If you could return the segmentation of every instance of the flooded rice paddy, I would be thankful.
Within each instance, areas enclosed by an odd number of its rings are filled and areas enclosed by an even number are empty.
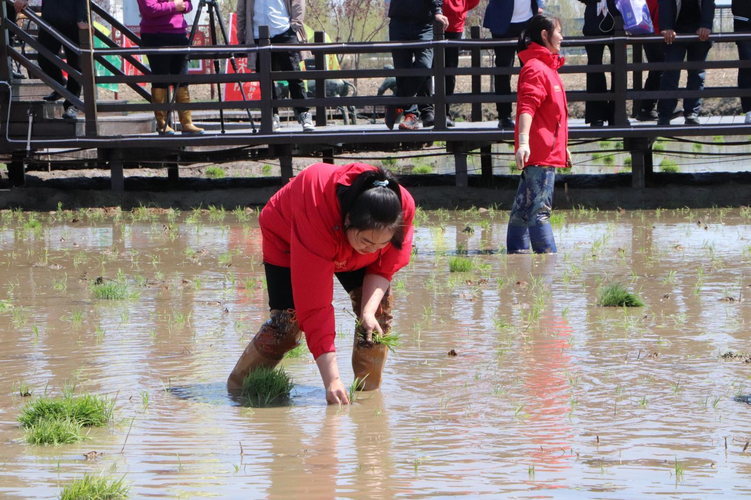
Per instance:
[[[411,498],[467,495],[512,498],[639,498],[657,494],[667,498],[737,498],[751,494],[751,408],[743,398],[751,392],[751,367],[742,355],[750,352],[751,212],[725,209],[634,212],[559,211],[554,214],[559,256],[508,256],[503,253],[508,212],[489,210],[420,212],[413,261],[395,278],[395,326],[402,344],[388,360],[382,392],[362,393],[350,407],[327,407],[319,375],[309,353],[282,362],[297,384],[287,407],[246,409],[227,397],[224,387],[227,374],[267,313],[258,215],[251,210],[178,212],[141,210],[2,214],[0,229],[0,496],[10,498],[55,498],[63,486],[87,472],[126,479],[133,498]],[[58,395],[65,383],[77,383],[77,392],[116,397],[113,424],[91,429],[83,443],[51,447],[27,445],[16,417],[25,403],[46,392]],[[345,383],[352,381],[350,362],[353,324],[348,298],[337,283],[335,294],[339,361]],[[644,299],[645,308],[605,308],[596,304],[599,286],[618,281]],[[90,288],[99,278],[124,283],[133,292],[127,300],[96,300]],[[467,273],[449,273],[449,258],[466,254],[475,267]],[[22,386],[34,393],[21,398]]]

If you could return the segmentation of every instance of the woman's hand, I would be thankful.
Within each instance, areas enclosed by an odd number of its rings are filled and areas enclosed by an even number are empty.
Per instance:
[[[329,352],[320,355],[316,360],[324,385],[326,392],[326,399],[329,404],[349,404],[349,401],[346,389],[340,378],[336,358],[336,352]]]
[[[365,333],[365,338],[367,342],[372,343],[373,339],[373,332],[379,335],[383,335],[383,331],[374,314],[370,313],[366,313],[362,315],[360,322],[360,326],[361,330]]]
[[[174,2],[176,9],[177,12],[183,12],[186,10],[186,6],[185,5],[184,0],[174,0]]]
[[[326,399],[328,404],[344,405],[349,404],[348,392],[341,380],[338,377],[326,386]]]
[[[566,167],[570,169],[571,168],[573,167],[572,156],[570,151],[567,147],[566,152]]]

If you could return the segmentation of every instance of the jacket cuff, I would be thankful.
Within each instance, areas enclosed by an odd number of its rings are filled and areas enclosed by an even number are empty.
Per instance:
[[[315,360],[316,359],[323,354],[336,351],[335,346],[335,334],[327,334],[318,339],[315,343],[306,338],[308,345],[308,347],[312,354]]]

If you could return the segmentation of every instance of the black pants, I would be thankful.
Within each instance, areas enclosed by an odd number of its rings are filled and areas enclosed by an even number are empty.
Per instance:
[[[389,24],[389,41],[433,41],[433,34],[432,23],[414,22],[392,18]],[[422,68],[432,68],[433,60],[433,53],[432,48],[420,48],[416,49],[392,49],[392,56],[395,69]],[[432,80],[428,77],[396,77],[397,85],[396,96],[401,97],[430,96],[432,92]],[[404,114],[422,114],[423,116],[433,110],[432,105],[413,105],[403,105]]]
[[[739,69],[738,82],[739,89],[747,90],[751,88],[751,69],[746,68]],[[740,41],[735,43],[737,44],[740,61],[746,61],[751,60],[751,41]],[[751,22],[736,20],[734,22],[734,31],[737,33],[743,32],[744,33],[751,32]],[[751,97],[741,97],[742,110],[745,113],[751,112]]]
[[[495,53],[495,64],[497,68],[512,68],[516,51],[516,45],[507,47],[497,47],[494,49]],[[511,89],[511,75],[495,75],[494,79],[495,93],[497,95],[508,96],[512,94]],[[528,26],[529,20],[522,23],[511,23],[507,32],[502,34],[492,34],[493,39],[518,39],[523,30]],[[499,120],[511,117],[512,107],[512,102],[496,103]]]
[[[289,51],[285,52],[271,51],[272,71],[300,71],[300,53],[297,51]],[[306,99],[307,97],[302,79],[288,79],[288,84],[290,92],[290,96],[294,99]],[[284,33],[275,36],[270,39],[271,44],[294,44],[298,43],[297,36],[294,30],[291,28]],[[272,85],[272,92],[273,99],[278,99],[280,98],[276,85]],[[309,107],[295,107],[296,113],[308,112]],[[256,70],[259,71],[260,57],[256,58]],[[255,41],[256,45],[260,42],[257,38]],[[276,107],[273,112],[278,114]]]
[[[188,71],[188,60],[185,55],[165,54],[163,55],[152,55],[148,57],[150,67],[154,75],[185,75]],[[180,47],[189,45],[189,39],[185,33],[141,33],[142,46],[147,47],[167,47],[176,46]],[[152,83],[152,88],[167,88],[171,85],[176,85],[177,82],[171,83],[162,83]],[[181,82],[181,87],[187,87],[187,84]]]
[[[269,299],[269,306],[270,310],[279,309],[283,310],[290,309],[295,309],[292,289],[291,274],[290,268],[282,267],[264,263]],[[334,273],[340,283],[348,293],[357,288],[362,287],[366,271],[365,267],[354,271]]]
[[[459,47],[449,47],[447,46],[445,50],[445,66],[448,68],[457,68],[459,60]],[[445,77],[446,87],[446,95],[453,95],[455,90],[456,80],[456,75],[448,75]],[[445,38],[448,40],[462,40],[462,32],[445,32]],[[447,104],[446,103],[447,114],[451,105]]]
[[[661,43],[653,43],[649,44],[644,44],[644,50],[648,63],[656,63],[665,62],[665,56],[664,45]],[[644,86],[644,91],[659,91],[663,71],[657,70],[650,70]],[[643,100],[641,104],[641,110],[649,113],[654,109],[657,102],[656,98],[655,99]]]
[[[53,62],[40,54],[38,62],[42,71],[58,83],[64,85],[64,80],[62,70],[56,66]],[[68,23],[62,24],[48,23],[66,37],[75,43],[78,43],[79,37],[79,30],[76,23]],[[58,54],[62,46],[60,42],[44,30],[40,29],[38,39],[39,43],[54,54]],[[64,48],[67,64],[80,72],[79,56],[75,53],[67,48]],[[77,97],[80,95],[81,87],[81,83],[72,76],[69,75],[66,88],[70,92]],[[64,102],[64,108],[67,109],[73,105],[66,99]]]
[[[608,16],[597,15],[597,3],[587,3],[585,10],[583,33],[586,36],[599,36],[604,37],[613,35],[615,22],[613,18]],[[614,118],[614,101],[586,101],[585,108],[585,123],[591,123],[597,121],[607,121],[611,125]],[[588,72],[586,79],[586,93],[608,93],[608,88],[605,73],[594,73]],[[602,65],[605,45],[586,45],[586,51],[589,65]],[[614,51],[614,46],[609,43],[608,47],[612,58]]]

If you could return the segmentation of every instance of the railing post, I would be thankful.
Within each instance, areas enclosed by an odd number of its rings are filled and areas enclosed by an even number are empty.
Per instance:
[[[638,64],[643,62],[643,43],[636,43],[632,45],[632,63]],[[643,72],[641,70],[633,72],[633,91],[639,91],[643,90]],[[634,100],[632,108],[632,117],[636,116],[641,108],[641,100]]]
[[[435,119],[434,130],[446,130],[446,83],[445,79],[446,75],[445,68],[445,45],[441,43],[434,45],[433,61],[434,87],[434,113]],[[434,21],[433,32],[435,41],[441,41],[445,40],[444,29],[442,22]]]
[[[480,68],[482,60],[481,47],[472,47],[471,52],[471,68]],[[480,95],[482,91],[482,75],[471,75],[471,87],[472,95]],[[482,121],[482,103],[472,103],[471,108],[471,121],[476,122]],[[470,32],[471,39],[476,40],[481,39],[481,26],[472,26]]]
[[[623,18],[619,15],[615,15],[614,18],[615,25],[614,34],[616,38],[614,45],[615,51],[613,59],[614,70],[611,74],[614,96],[614,117],[615,125],[620,127],[629,126],[626,98],[628,79],[627,68],[628,64],[627,43],[625,38],[626,34],[623,28]]]
[[[88,27],[86,30],[79,30],[79,46],[81,50],[81,54],[79,58],[82,76],[82,83],[85,119],[85,135],[89,137],[98,136],[98,123],[97,116],[95,71],[93,51],[92,30],[89,0],[85,2],[86,8],[86,16]]]
[[[316,106],[316,126],[321,127],[327,125],[326,106]],[[315,97],[318,99],[326,98],[326,79],[317,78],[315,79],[316,87]],[[314,55],[315,61],[315,70],[321,71],[326,69],[325,57],[326,55],[322,52],[316,51]],[[325,39],[325,32],[320,31],[316,31],[314,35],[314,43],[319,44],[324,43]]]
[[[273,107],[272,103],[273,95],[273,87],[274,83],[271,74],[272,67],[271,60],[271,52],[268,50],[260,50],[257,55],[259,59],[259,86],[261,90],[261,123],[260,132],[265,135],[273,133]],[[270,34],[268,26],[259,26],[259,47],[268,47],[270,44]]]
[[[0,7],[0,15],[2,15],[2,33],[0,37],[0,60],[5,61],[5,63],[0,63],[0,80],[10,83],[11,81],[12,70],[11,61],[8,54],[8,47],[10,43],[9,36],[9,32],[5,25],[7,18],[7,4],[2,0]]]

